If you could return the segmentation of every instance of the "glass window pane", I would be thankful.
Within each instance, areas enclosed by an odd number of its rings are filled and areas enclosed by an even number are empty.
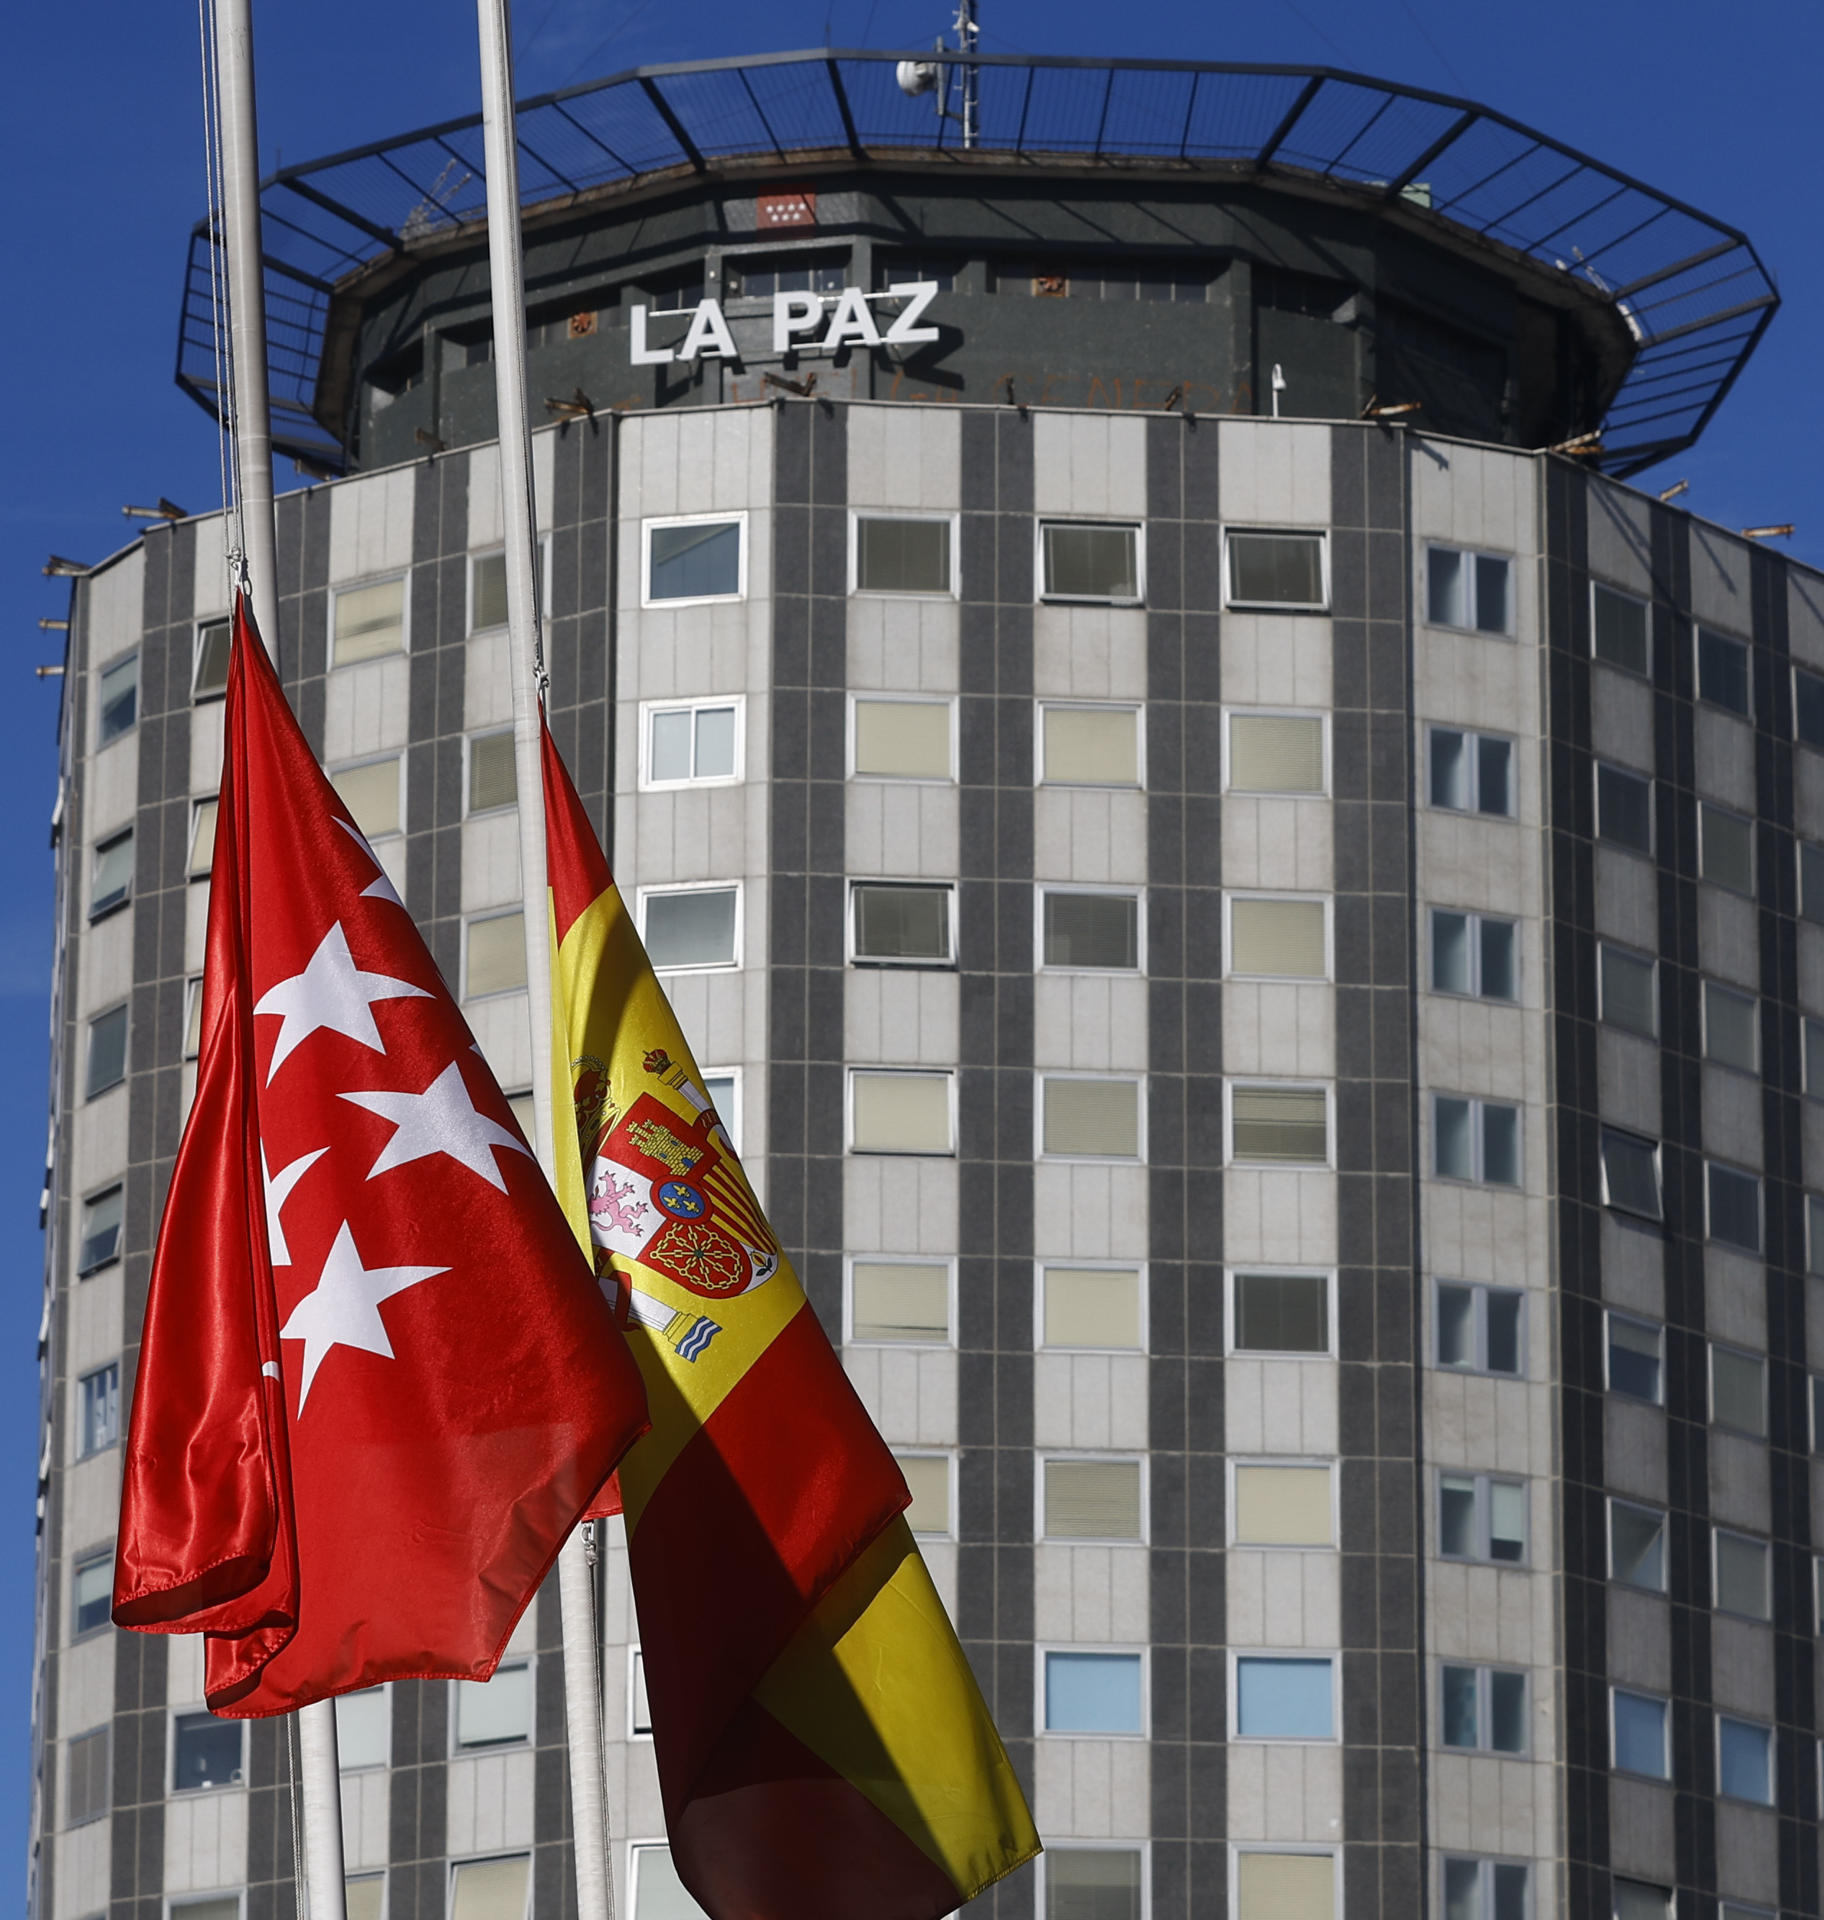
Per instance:
[[[1642,852],[1650,852],[1652,844],[1651,785],[1645,778],[1605,764],[1599,764],[1596,771],[1597,789],[1597,833],[1599,838]]]
[[[99,675],[98,698],[98,745],[106,745],[132,728],[136,720],[139,665],[137,653],[104,667]]]
[[[1641,1883],[1617,1879],[1613,1883],[1613,1920],[1667,1920],[1670,1912],[1670,1896],[1666,1890]]]
[[[1043,1149],[1044,1153],[1134,1159],[1139,1153],[1139,1082],[1130,1080],[1090,1080],[1045,1076],[1043,1083]]]
[[[1715,1570],[1716,1606],[1721,1610],[1764,1620],[1770,1616],[1769,1579],[1769,1551],[1764,1542],[1720,1530],[1715,1533]]]
[[[695,717],[695,754],[694,777],[700,780],[733,778],[735,772],[736,758],[735,708],[731,706],[698,708]]]
[[[1326,1740],[1334,1737],[1332,1662],[1329,1658],[1289,1658],[1243,1655],[1236,1659],[1236,1724],[1239,1737]]]
[[[1661,1392],[1661,1329],[1612,1314],[1608,1318],[1607,1337],[1608,1390],[1657,1403]]]
[[[1514,922],[1482,918],[1478,920],[1480,973],[1479,990],[1483,997],[1505,1001],[1518,999],[1518,949],[1517,928]]]
[[[1527,1920],[1529,1870],[1525,1865],[1505,1863],[1491,1863],[1492,1920]]]
[[[1702,877],[1741,893],[1752,895],[1754,891],[1753,851],[1753,832],[1750,822],[1711,806],[1703,804],[1700,808],[1700,868]]]
[[[1824,748],[1824,679],[1800,669],[1794,669],[1794,684],[1795,735],[1801,743],[1816,748]]]
[[[1043,781],[1095,785],[1130,786],[1138,785],[1138,716],[1134,709],[1103,709],[1048,706],[1043,709]]]
[[[203,625],[198,636],[193,687],[193,695],[199,698],[225,691],[231,647],[231,623],[227,620],[220,620]]]
[[[1510,594],[1510,561],[1504,557],[1478,554],[1475,558],[1475,624],[1478,631],[1494,634],[1507,634],[1511,629]]]
[[[1512,786],[1512,743],[1504,739],[1476,735],[1477,810],[1484,815],[1511,816],[1515,810]]]
[[[1612,1577],[1619,1582],[1657,1591],[1664,1589],[1664,1515],[1617,1501],[1610,1501],[1610,1545]]]
[[[943,963],[950,959],[950,889],[943,887],[900,887],[868,883],[853,888],[855,954],[858,959]]]
[[[1042,528],[1043,594],[1061,598],[1133,601],[1138,598],[1137,569],[1138,535],[1134,527],[1044,524]]]
[[[1139,1461],[1052,1461],[1044,1465],[1044,1524],[1047,1537],[1137,1540],[1142,1536],[1141,1475]]]
[[[351,1876],[345,1880],[345,1900],[346,1920],[381,1920],[384,1912],[385,1877],[384,1872]]]
[[[1488,1486],[1489,1510],[1490,1556],[1497,1561],[1521,1562],[1525,1556],[1525,1487],[1520,1484],[1493,1480]]]
[[[1324,1275],[1239,1273],[1233,1275],[1234,1343],[1236,1351],[1297,1352],[1329,1352],[1328,1302],[1329,1282]]]
[[[1520,1153],[1520,1114],[1518,1108],[1484,1102],[1481,1107],[1483,1140],[1483,1179],[1490,1184],[1518,1186],[1521,1180]]]
[[[1605,1128],[1601,1134],[1601,1152],[1606,1204],[1648,1218],[1660,1218],[1661,1210],[1656,1144],[1636,1136]]]
[[[1476,1483],[1471,1476],[1441,1475],[1439,1481],[1439,1551],[1444,1556],[1460,1558],[1479,1558],[1481,1545],[1476,1518]]]
[[[1141,1658],[1137,1653],[1048,1652],[1045,1657],[1045,1723],[1047,1731],[1137,1735],[1142,1731]]]
[[[689,708],[653,712],[650,716],[649,778],[654,782],[688,781],[692,775],[693,717]]]
[[[1657,1001],[1654,963],[1604,943],[1599,950],[1601,1017],[1605,1022],[1651,1037],[1656,1034]]]
[[[525,1854],[498,1859],[454,1864],[452,1870],[450,1920],[522,1920],[527,1910],[529,1859]]]
[[[477,632],[506,625],[508,620],[506,568],[504,551],[476,556],[471,560],[471,630]]]
[[[523,988],[526,984],[523,914],[513,913],[470,922],[467,929],[465,995],[471,998]]]
[[[1138,963],[1138,903],[1137,896],[1047,891],[1044,897],[1044,965],[1055,967],[1118,969],[1134,969]]]
[[[1446,1665],[1441,1668],[1441,1724],[1442,1742],[1447,1747],[1474,1748],[1480,1745],[1478,1672],[1474,1667]]]
[[[1718,1347],[1711,1347],[1712,1418],[1718,1424],[1751,1434],[1765,1435],[1764,1362],[1757,1357]]]
[[[1443,1865],[1443,1902],[1444,1920],[1486,1920],[1480,1897],[1482,1862],[1476,1859],[1446,1858]]]
[[[1593,651],[1596,657],[1625,670],[1644,676],[1649,672],[1648,608],[1645,603],[1598,583],[1593,588]]]
[[[1431,916],[1432,946],[1432,987],[1435,991],[1468,994],[1473,990],[1470,938],[1470,918],[1466,914],[1434,910]]]
[[[907,1523],[915,1533],[946,1535],[951,1531],[949,1460],[944,1456],[922,1455],[895,1456],[913,1498],[906,1514]]]
[[[950,1078],[945,1074],[855,1072],[852,1076],[852,1145],[856,1151],[943,1154],[952,1152]]]
[[[1698,682],[1700,699],[1746,716],[1751,708],[1749,654],[1744,644],[1700,628],[1698,632]]]
[[[1706,1056],[1752,1072],[1756,1064],[1756,1004],[1753,998],[1726,989],[1707,980],[1704,984],[1704,1035]]]
[[[1800,916],[1815,923],[1824,923],[1824,847],[1800,841],[1799,846]]]
[[[1250,1850],[1239,1853],[1236,1860],[1237,1910],[1234,1920],[1334,1920],[1336,1905],[1334,1857],[1327,1853],[1278,1853]]]
[[[630,1720],[632,1733],[637,1736],[651,1734],[652,1724],[649,1691],[647,1686],[643,1652],[636,1646],[631,1651],[629,1686],[631,1694],[630,1707]]]
[[[390,1757],[391,1700],[385,1688],[378,1686],[336,1697],[335,1706],[339,1768],[344,1772],[386,1765]]]
[[[105,1624],[110,1620],[114,1569],[113,1557],[109,1556],[80,1563],[74,1571],[74,1632],[80,1636]]]
[[[1427,619],[1431,625],[1462,628],[1468,626],[1468,580],[1464,553],[1451,549],[1432,546],[1428,553],[1428,586]]]
[[[90,1023],[88,1069],[85,1091],[87,1097],[92,1097],[119,1083],[124,1077],[128,1027],[128,1008],[122,1006],[99,1016]]]
[[[1757,1253],[1760,1248],[1760,1192],[1758,1178],[1715,1163],[1707,1163],[1707,1176],[1710,1238]]]
[[[1432,728],[1430,732],[1430,802],[1434,806],[1456,810],[1467,810],[1470,805],[1470,736],[1450,729]]]
[[[1442,1367],[1474,1367],[1477,1362],[1475,1328],[1475,1291],[1472,1287],[1441,1283],[1437,1290],[1437,1364]]]
[[[643,905],[645,946],[655,969],[734,965],[737,890],[731,887],[646,895]]]
[[[1474,1177],[1473,1142],[1471,1128],[1472,1102],[1462,1098],[1439,1096],[1434,1101],[1435,1166],[1438,1177],[1468,1180]]]
[[[702,1910],[683,1886],[667,1845],[639,1846],[633,1849],[634,1871],[634,1920],[706,1920]]]
[[[173,1790],[178,1792],[209,1789],[239,1783],[242,1777],[242,1728],[239,1722],[222,1720],[206,1712],[176,1715],[174,1734]]]
[[[199,877],[211,873],[219,810],[219,800],[212,798],[196,802],[193,810],[191,842],[187,877]]]
[[[1229,753],[1229,785],[1233,791],[1273,793],[1321,793],[1324,788],[1323,757],[1323,722],[1315,717],[1234,714],[1230,716]]]
[[[1334,1540],[1331,1474],[1329,1467],[1237,1465],[1234,1470],[1234,1530],[1237,1544],[1268,1546],[1330,1546]]]
[[[131,831],[95,848],[90,907],[91,917],[99,915],[124,902],[130,895],[134,869],[134,838]]]
[[[1492,1671],[1489,1676],[1489,1745],[1494,1751],[1513,1754],[1526,1751],[1526,1681],[1523,1673]]]
[[[928,520],[866,516],[857,520],[857,588],[864,592],[946,594],[951,590],[950,524],[948,520]]]
[[[405,581],[401,578],[337,592],[334,597],[333,664],[339,666],[397,651],[404,643]]]
[[[1051,1848],[1045,1855],[1045,1920],[1142,1920],[1142,1857],[1138,1849]]]
[[[399,832],[401,827],[399,759],[394,758],[336,772],[330,776],[331,783],[357,825],[369,840]]]
[[[1235,1086],[1231,1087],[1232,1149],[1235,1160],[1282,1164],[1325,1165],[1328,1161],[1327,1100],[1324,1088],[1268,1088]]]
[[[1233,603],[1315,608],[1324,605],[1322,536],[1317,534],[1240,532],[1231,531],[1228,537],[1230,599]]]
[[[65,1825],[74,1826],[98,1817],[108,1810],[110,1781],[110,1729],[104,1726],[88,1733],[72,1737],[67,1741],[68,1790]]]
[[[946,779],[951,778],[951,712],[948,703],[857,699],[854,706],[855,770],[859,776]]]
[[[471,814],[516,803],[516,790],[513,735],[509,730],[471,737],[469,741],[468,809]]]
[[[930,1343],[947,1341],[949,1333],[949,1273],[946,1265],[934,1263],[871,1262],[857,1259],[851,1267],[851,1338],[855,1340]]]
[[[1719,1716],[1719,1789],[1724,1796],[1771,1805],[1771,1728]]]
[[[1802,1024],[1802,1061],[1803,1085],[1805,1092],[1814,1098],[1824,1098],[1824,1021],[1805,1019]]]
[[[1047,1346],[1127,1350],[1141,1347],[1139,1274],[1130,1270],[1096,1270],[1050,1267],[1044,1273],[1044,1342]]]
[[[1327,978],[1326,909],[1322,901],[1230,899],[1230,970],[1237,976],[1315,979]]]
[[[78,1265],[79,1274],[90,1273],[114,1259],[118,1255],[123,1214],[123,1187],[115,1186],[85,1202],[82,1211]]]
[[[1667,1776],[1666,1729],[1666,1702],[1617,1689],[1613,1694],[1614,1764],[1618,1769],[1657,1778]]]
[[[649,599],[655,601],[734,596],[740,591],[741,526],[737,521],[649,528]]]
[[[460,1681],[456,1683],[456,1743],[461,1748],[528,1739],[532,1731],[533,1701],[532,1672],[528,1662],[500,1666],[487,1682]]]
[[[1521,1370],[1521,1333],[1524,1296],[1517,1292],[1490,1291],[1485,1296],[1487,1367],[1490,1372],[1517,1375]]]

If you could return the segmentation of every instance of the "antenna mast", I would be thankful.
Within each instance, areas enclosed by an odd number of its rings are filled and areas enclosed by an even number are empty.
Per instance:
[[[962,148],[975,149],[979,140],[979,69],[974,61],[979,48],[978,0],[958,0],[954,26],[958,46],[951,50],[940,35],[935,44],[936,59],[907,59],[899,62],[896,70],[897,84],[909,97],[931,92],[939,121],[954,120],[960,127]],[[942,56],[954,52],[966,56],[954,66],[947,66]],[[949,105],[953,84],[958,97],[958,108]]]
[[[962,144],[965,149],[975,148],[979,137],[979,71],[973,57],[978,52],[980,31],[977,10],[978,0],[959,0],[955,23],[959,52],[969,57],[961,64],[960,79],[961,110],[959,114]]]

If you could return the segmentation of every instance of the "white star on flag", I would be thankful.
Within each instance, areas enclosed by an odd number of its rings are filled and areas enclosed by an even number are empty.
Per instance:
[[[291,1052],[319,1028],[336,1031],[379,1053],[386,1052],[370,1007],[377,1001],[406,997],[431,997],[427,990],[383,974],[357,969],[340,921],[336,921],[324,937],[303,972],[275,985],[255,1004],[254,1013],[282,1016],[283,1022],[275,1044],[267,1079],[268,1086]]]
[[[320,1365],[334,1347],[342,1345],[390,1358],[395,1355],[378,1308],[383,1301],[431,1277],[450,1271],[444,1266],[407,1266],[367,1270],[363,1266],[346,1221],[340,1228],[314,1290],[299,1302],[280,1331],[281,1339],[303,1340],[305,1348],[299,1406],[300,1415]]]
[[[474,1109],[458,1061],[452,1061],[422,1093],[383,1091],[343,1092],[340,1097],[375,1113],[393,1124],[395,1131],[370,1169],[369,1180],[385,1171],[434,1154],[444,1154],[473,1171],[504,1193],[507,1187],[493,1154],[503,1149],[530,1156],[528,1149],[509,1129]]]
[[[380,869],[379,876],[364,889],[361,897],[383,899],[403,908],[404,904],[366,837],[360,830],[338,816],[335,823],[351,836],[364,854]]]
[[[324,1146],[288,1163],[275,1177],[269,1172],[263,1141],[261,1147],[261,1165],[265,1199],[270,1263],[274,1266],[289,1266],[291,1258],[281,1222],[281,1209],[300,1179],[329,1149]]]

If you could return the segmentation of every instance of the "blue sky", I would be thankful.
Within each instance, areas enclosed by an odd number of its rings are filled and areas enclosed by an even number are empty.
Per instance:
[[[171,382],[186,236],[204,203],[196,18],[189,11],[102,0],[96,6],[13,8],[1,146],[11,180],[15,262],[0,309],[0,363],[15,368],[0,481],[0,580],[10,617],[13,694],[0,704],[0,799],[13,830],[0,839],[0,1081],[16,1090],[0,1117],[0,1877],[26,1868],[36,1408],[35,1343],[43,1262],[37,1212],[43,1148],[57,680],[35,680],[32,665],[59,658],[58,639],[33,623],[66,612],[65,587],[38,572],[51,551],[94,561],[132,537],[120,506],[168,497],[197,512],[220,504],[214,427]],[[1685,505],[1728,526],[1796,521],[1790,552],[1824,566],[1824,479],[1820,479],[1824,286],[1816,82],[1824,57],[1824,10],[1813,1],[1621,0],[1257,0],[1245,7],[1186,6],[1163,0],[1113,11],[1081,0],[982,0],[985,51],[1332,64],[1462,95],[1499,108],[1749,232],[1776,277],[1787,304],[1701,446],[1641,484],[1691,480]],[[474,11],[417,0],[317,0],[283,7],[255,0],[263,166],[306,159],[477,108]],[[514,21],[521,92],[546,90],[639,64],[822,45],[922,48],[950,23],[944,0],[788,0],[769,9],[709,0],[685,9],[651,0],[522,0]]]

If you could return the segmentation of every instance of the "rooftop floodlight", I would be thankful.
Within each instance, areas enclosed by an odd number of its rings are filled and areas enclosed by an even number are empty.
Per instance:
[[[1782,523],[1743,528],[1740,532],[1742,537],[1754,540],[1774,538],[1791,537],[1795,531],[1795,523]]]
[[[46,631],[68,631],[70,624],[69,619],[61,618],[39,617],[38,624],[40,629]]]
[[[1688,478],[1679,480],[1665,490],[1660,492],[1657,497],[1661,503],[1668,503],[1689,490],[1690,482]]]
[[[897,62],[896,79],[901,91],[910,97],[917,97],[933,90],[939,84],[941,69],[935,61],[910,59]]]
[[[122,507],[124,517],[152,520],[179,521],[188,517],[186,510],[161,495],[156,505],[152,507],[128,505]]]
[[[41,570],[47,576],[56,576],[79,577],[90,571],[86,565],[56,554],[51,554]]]

